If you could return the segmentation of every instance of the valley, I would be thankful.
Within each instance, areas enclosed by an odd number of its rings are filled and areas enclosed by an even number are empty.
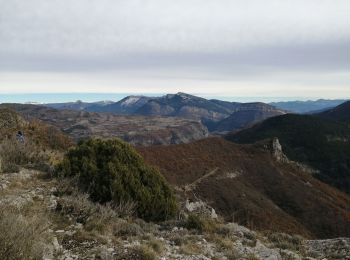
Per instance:
[[[151,116],[153,117],[137,116],[121,115],[70,110],[60,110],[34,105],[8,104],[4,104],[0,106],[13,109],[18,112],[26,118],[31,119],[36,119],[55,127],[70,136],[76,141],[90,137],[99,137],[106,138],[117,137],[127,141],[135,145],[156,145],[184,143],[207,137],[208,133],[207,129],[198,121],[173,117],[169,117]]]

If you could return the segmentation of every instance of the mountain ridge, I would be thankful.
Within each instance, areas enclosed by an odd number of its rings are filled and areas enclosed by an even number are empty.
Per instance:
[[[93,103],[81,104],[78,103],[74,104],[46,105],[50,107],[65,108],[91,112],[103,112],[130,115],[155,116],[163,116],[180,117],[195,120],[200,120],[210,131],[221,132],[236,130],[247,127],[268,117],[279,115],[284,112],[268,104],[260,102],[243,103],[235,102],[231,102],[214,99],[208,99],[181,92],[173,94],[168,94],[158,97],[136,96],[128,96],[117,102],[113,102],[108,104]],[[253,122],[246,120],[246,123],[236,123],[232,114],[242,110],[246,111],[241,114],[247,114],[247,119],[254,117]],[[233,122],[229,124],[225,123],[220,124],[221,121],[226,119]],[[269,109],[269,113],[264,112]]]
[[[334,108],[322,112],[317,114],[317,115],[321,117],[330,119],[335,120],[337,120],[345,122],[350,122],[350,101],[347,101]]]
[[[306,115],[288,114],[281,116],[270,118],[247,129],[238,132],[227,134],[226,139],[234,142],[243,144],[252,143],[269,138],[278,137],[288,157],[292,159],[309,165],[319,171],[314,176],[323,181],[336,187],[345,192],[350,193],[350,128],[345,123],[331,119],[321,117],[317,115]]]
[[[290,101],[274,102],[270,102],[269,104],[277,107],[278,108],[291,112],[304,114],[305,113],[313,113],[319,111],[326,110],[337,106],[341,104],[347,100],[345,99],[337,99],[333,100],[329,99],[317,99],[319,100],[297,101]]]

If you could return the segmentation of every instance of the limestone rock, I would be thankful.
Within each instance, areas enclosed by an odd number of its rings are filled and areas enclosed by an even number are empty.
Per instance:
[[[215,211],[216,210],[205,203],[206,202],[201,201],[191,202],[188,200],[186,200],[185,206],[185,210],[190,213],[194,213],[206,216],[211,218],[216,219],[218,216]]]
[[[274,159],[279,162],[288,161],[288,160],[285,154],[283,153],[282,146],[280,143],[278,138],[276,137],[272,139],[271,144],[271,152]]]

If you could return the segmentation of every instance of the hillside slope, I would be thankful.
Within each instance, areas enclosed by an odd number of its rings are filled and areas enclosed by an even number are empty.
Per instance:
[[[52,149],[65,150],[73,144],[72,140],[67,136],[62,133],[56,127],[50,126],[41,122],[37,120],[26,120],[18,113],[13,110],[5,108],[0,108],[0,141],[4,140],[5,138],[10,139],[15,138],[18,131],[20,131],[24,134],[25,138],[31,140],[36,144],[43,147]]]
[[[240,143],[251,143],[268,138],[278,137],[288,157],[293,160],[305,163],[318,170],[319,172],[314,174],[315,177],[348,193],[350,192],[350,130],[348,126],[339,122],[314,116],[304,115],[295,115],[290,114],[268,119],[252,128],[228,135],[226,139]]]
[[[228,117],[219,122],[215,128],[216,132],[221,132],[234,131],[242,129],[253,125],[268,118],[285,114],[285,112],[263,103],[250,103],[252,104],[247,103],[247,104],[242,105],[238,111],[234,112]]]
[[[325,237],[350,236],[350,198],[345,194],[313,178],[308,171],[295,164],[283,160],[279,161],[272,155],[277,151],[273,150],[270,142],[265,142],[253,145],[238,145],[220,138],[208,138],[188,144],[160,147],[139,148],[139,151],[149,163],[158,167],[170,183],[176,186],[180,194],[187,197],[204,200],[227,219],[233,220],[252,228],[262,230],[277,230],[290,233],[296,233],[313,237]]]
[[[342,121],[346,122],[350,122],[350,101],[348,101],[334,108],[323,112],[318,114],[317,115],[324,118],[328,118],[330,119]]]

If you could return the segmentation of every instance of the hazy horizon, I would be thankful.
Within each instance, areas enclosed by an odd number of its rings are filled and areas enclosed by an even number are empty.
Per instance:
[[[131,95],[140,96],[144,96],[157,97],[162,96],[166,94],[174,94],[178,92],[173,93],[8,93],[6,94],[0,93],[0,103],[39,103],[43,104],[48,103],[56,103],[75,102],[79,100],[85,102],[111,101],[116,102],[126,97]],[[276,102],[301,101],[314,101],[322,99],[333,100],[346,100],[350,99],[350,98],[340,98],[332,99],[321,97],[316,98],[298,97],[293,97],[289,98],[283,97],[251,97],[235,96],[237,97],[223,96],[207,95],[203,93],[187,93],[189,94],[201,97],[208,99],[217,99],[226,101],[237,102],[263,102],[267,103]]]

